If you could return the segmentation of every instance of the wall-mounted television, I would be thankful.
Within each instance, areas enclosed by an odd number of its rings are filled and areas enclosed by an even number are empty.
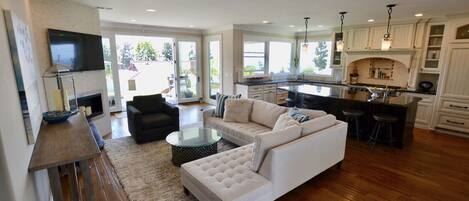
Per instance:
[[[82,71],[101,70],[105,69],[104,65],[102,41],[101,36],[88,34],[65,31],[60,30],[48,29],[48,34],[49,38],[51,61],[52,65],[57,67],[62,70],[67,69],[72,72]]]

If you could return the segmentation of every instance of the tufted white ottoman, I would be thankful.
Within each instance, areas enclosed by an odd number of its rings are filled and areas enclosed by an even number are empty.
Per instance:
[[[222,200],[226,201],[230,200],[243,201],[256,201],[273,200],[272,195],[272,183],[264,177],[250,170],[250,166],[252,157],[252,144],[237,148],[184,164],[181,167],[181,176],[182,184],[198,199],[202,201]]]

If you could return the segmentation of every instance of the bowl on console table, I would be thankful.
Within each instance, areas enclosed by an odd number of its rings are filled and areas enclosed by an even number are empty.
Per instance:
[[[73,114],[69,111],[50,111],[48,112],[44,112],[43,115],[43,120],[50,124],[62,123],[63,122],[67,121],[67,119]]]

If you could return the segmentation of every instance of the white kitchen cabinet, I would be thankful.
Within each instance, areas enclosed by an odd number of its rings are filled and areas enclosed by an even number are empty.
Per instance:
[[[469,44],[449,44],[447,50],[444,66],[442,84],[441,90],[442,90],[438,106],[438,110],[437,127],[465,133],[469,133],[469,78],[468,80],[469,72]]]
[[[358,29],[353,29],[348,31],[347,34],[348,38],[347,45],[348,43],[347,50],[354,51],[361,51],[366,50],[368,49],[369,29],[370,28],[356,28]]]
[[[428,29],[425,34],[424,49],[423,55],[423,59],[421,71],[425,73],[434,73],[439,74],[443,66],[442,58],[445,54],[445,47],[444,49],[445,41],[445,36],[447,32],[445,24],[437,23],[432,23],[428,25]]]
[[[422,98],[418,103],[415,122],[414,126],[418,128],[427,129],[431,127],[432,123],[432,119],[434,108],[435,99],[435,95],[431,95],[414,93],[405,93],[405,95],[410,96]]]
[[[250,86],[242,84],[237,84],[236,87],[236,93],[241,95],[242,98],[248,98],[252,99],[261,100],[272,103],[276,104],[277,95],[276,90],[277,92],[277,85],[275,84],[268,84],[262,85],[264,84],[256,85],[252,85]]]
[[[383,40],[384,35],[386,32],[387,27],[385,26],[381,26],[377,27],[371,27],[370,29],[369,48],[369,49],[376,50],[380,50],[381,48],[382,38]]]
[[[413,48],[413,42],[414,28],[414,24],[405,24],[403,25],[395,25],[391,26],[391,36],[392,42],[391,49],[409,49]]]

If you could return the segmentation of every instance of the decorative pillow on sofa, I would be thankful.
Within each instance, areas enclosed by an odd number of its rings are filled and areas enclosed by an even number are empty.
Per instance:
[[[266,126],[270,128],[273,128],[279,116],[287,111],[287,107],[278,106],[278,105],[263,101],[259,100],[254,100],[254,101],[250,118],[252,122]]]
[[[297,126],[291,126],[284,129],[273,131],[266,132],[255,136],[252,159],[251,170],[257,172],[261,166],[262,163],[269,150],[276,147],[287,143],[297,139],[301,136],[301,127]]]
[[[294,107],[295,108],[291,108],[288,112],[288,115],[292,117],[295,120],[300,123],[302,123],[311,119],[310,118],[307,114],[302,114],[304,113],[300,112],[298,108]]]
[[[248,123],[252,107],[253,101],[248,99],[227,99],[225,102],[225,109],[224,113],[223,120],[227,122],[231,122]]]
[[[293,125],[299,126],[300,124],[293,118],[287,113],[283,113],[285,114],[280,115],[275,124],[273,131],[275,131],[286,128],[290,126],[295,126]]]
[[[303,128],[301,136],[305,136],[313,133],[324,129],[333,126],[336,122],[336,117],[333,115],[329,114],[324,116],[318,117],[300,124],[301,127]]]
[[[308,116],[309,116],[309,119],[313,119],[319,117],[327,115],[327,113],[321,110],[315,110],[302,108],[298,108],[294,107],[295,108],[289,108],[289,112],[296,109],[299,112]]]
[[[216,106],[215,111],[213,115],[215,117],[223,118],[225,106],[225,101],[230,98],[231,99],[237,99],[241,98],[241,94],[235,95],[225,95],[217,93],[216,96]]]

